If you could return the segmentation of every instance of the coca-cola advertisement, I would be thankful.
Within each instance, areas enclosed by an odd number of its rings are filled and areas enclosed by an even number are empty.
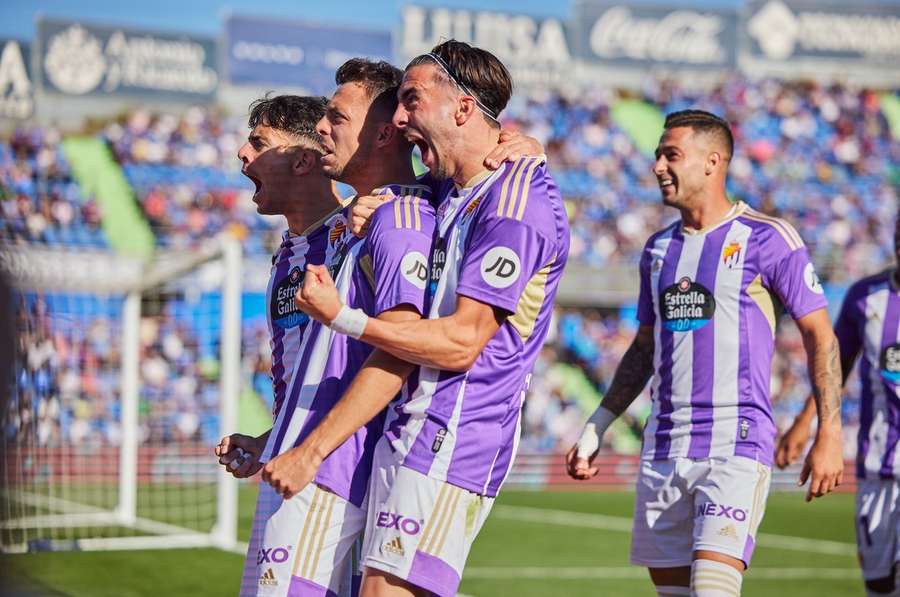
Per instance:
[[[622,2],[584,2],[577,4],[573,23],[577,23],[576,41],[578,54],[585,61],[640,67],[662,64],[695,69],[725,69],[736,65],[738,25],[738,15],[733,11],[690,8],[674,6],[660,7],[638,5]]]

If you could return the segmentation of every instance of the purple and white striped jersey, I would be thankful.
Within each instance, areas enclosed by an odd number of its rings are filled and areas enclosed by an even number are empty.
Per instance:
[[[896,270],[892,269],[856,282],[848,291],[835,327],[842,357],[861,355],[859,370],[861,385],[861,405],[856,474],[859,479],[900,479],[900,459],[896,458],[897,446],[900,435],[900,286],[897,281]]]
[[[334,254],[330,261],[331,272],[343,303],[363,310],[372,317],[405,303],[424,313],[428,255],[435,225],[434,208],[429,204],[430,191],[428,187],[391,185],[375,190],[372,194],[387,194],[395,197],[374,211],[365,240],[356,238],[345,225],[351,208],[343,210],[344,225],[332,228],[329,245]],[[341,397],[372,351],[370,345],[333,331],[313,320],[304,335],[284,405],[276,420],[261,458],[264,462],[300,444]],[[374,446],[384,430],[384,412],[350,437],[324,460],[317,473],[316,482],[358,506],[363,503],[367,489]]]
[[[301,284],[306,265],[328,263],[334,251],[329,239],[332,232],[341,233],[346,226],[346,220],[340,207],[300,235],[284,231],[282,243],[273,255],[271,272],[266,294],[266,312],[272,358],[271,365],[274,398],[273,407],[273,421],[277,416],[285,397],[288,384],[293,374],[293,368],[300,346],[302,337],[310,318],[298,309],[294,302],[294,296]]]
[[[723,222],[702,231],[685,230],[680,220],[649,238],[640,261],[640,291],[637,316],[642,325],[653,325],[655,342],[652,411],[644,430],[642,458],[658,460],[680,457],[744,456],[771,466],[776,428],[771,414],[770,381],[776,319],[776,305],[779,301],[795,320],[828,305],[803,242],[792,226],[782,220],[758,213],[740,202]]]
[[[567,215],[557,187],[541,158],[524,158],[513,164],[504,164],[498,171],[477,177],[477,182],[458,191],[450,182],[443,184],[438,212],[438,233],[432,250],[429,319],[454,314],[458,296],[466,296],[510,314],[467,372],[460,373],[420,367],[418,385],[409,399],[397,405],[400,416],[388,425],[386,435],[403,458],[402,465],[432,477],[483,495],[495,496],[508,472],[517,447],[522,401],[530,380],[531,370],[548,330],[554,298],[568,254],[569,233]]]

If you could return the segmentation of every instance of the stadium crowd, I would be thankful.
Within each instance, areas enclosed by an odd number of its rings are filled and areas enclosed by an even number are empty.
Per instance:
[[[787,218],[800,230],[823,279],[841,287],[889,262],[893,223],[898,201],[900,150],[874,90],[733,78],[709,92],[692,92],[668,81],[650,84],[637,96],[606,90],[571,96],[551,92],[513,99],[503,125],[526,132],[542,141],[571,213],[571,259],[600,268],[612,265],[633,266],[647,237],[675,216],[661,207],[650,154],[641,151],[629,121],[615,114],[618,100],[641,99],[664,113],[692,106],[719,112],[733,124],[738,151],[730,168],[730,194],[765,212]],[[105,126],[101,133],[124,172],[161,247],[186,248],[224,229],[243,241],[249,254],[266,255],[280,242],[283,220],[258,216],[251,200],[252,184],[241,176],[236,153],[247,132],[244,117],[227,118],[211,109],[193,108],[179,116],[136,110]],[[38,443],[78,442],[90,437],[117,442],[118,318],[115,308],[74,325],[68,317],[56,317],[41,296],[19,309],[19,362],[16,405],[7,434],[16,434],[34,420]],[[569,446],[609,382],[636,329],[632,311],[559,309],[555,333],[538,362],[523,422],[523,449],[555,450]],[[30,128],[17,131],[0,145],[0,236],[6,243],[39,242],[54,245],[106,246],[98,206],[73,180],[56,129]],[[216,439],[216,360],[189,321],[164,311],[141,324],[143,436],[145,440]],[[787,425],[808,393],[802,344],[794,327],[786,324],[779,333],[772,380],[779,425]],[[249,322],[244,334],[245,385],[263,399],[271,394],[267,331],[257,322]],[[629,411],[630,421],[615,428],[609,437],[615,450],[636,452],[639,425],[649,410],[647,392]],[[846,433],[853,434],[858,411],[851,399],[845,406]]]

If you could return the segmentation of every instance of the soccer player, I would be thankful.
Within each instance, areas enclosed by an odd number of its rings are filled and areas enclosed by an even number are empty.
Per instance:
[[[249,123],[251,131],[237,155],[243,164],[242,173],[254,182],[256,189],[253,199],[260,214],[285,216],[288,226],[280,246],[274,254],[266,300],[266,313],[272,351],[273,413],[277,418],[283,404],[288,384],[294,372],[294,365],[309,318],[294,305],[293,296],[300,284],[307,263],[326,263],[328,259],[330,233],[345,221],[341,215],[341,203],[334,191],[334,183],[323,175],[320,161],[323,150],[316,126],[326,110],[326,98],[283,95],[258,100],[251,105]],[[232,434],[222,439],[216,450],[222,464],[237,478],[250,477],[262,468],[260,457],[270,435],[268,431],[256,438],[240,434]],[[262,529],[255,525],[249,546],[242,583],[242,594],[255,594],[258,582],[257,561],[263,554],[260,547]],[[264,500],[259,499],[256,510],[264,506]]]
[[[859,559],[867,592],[871,596],[900,596],[900,537],[900,459],[896,458],[900,433],[900,269],[896,267],[863,279],[851,286],[845,298],[835,328],[840,348],[842,378],[845,383],[858,357],[861,386],[860,405],[861,409],[857,445],[856,474],[857,478],[856,525]],[[776,464],[782,469],[798,458],[807,443],[816,406],[811,396],[790,429],[780,441],[776,455]],[[900,265],[900,217],[895,224],[894,243],[895,255]]]
[[[647,567],[659,595],[739,596],[743,571],[749,566],[769,487],[775,430],[768,394],[778,301],[783,304],[802,332],[819,414],[818,434],[801,479],[812,473],[807,499],[830,492],[842,476],[838,347],[825,309],[826,301],[802,240],[788,222],[758,213],[742,202],[733,203],[726,197],[726,171],[734,150],[729,123],[708,112],[688,110],[669,114],[656,153],[655,171],[664,204],[678,209],[682,218],[649,238],[641,257],[637,336],[622,359],[606,395],[567,457],[567,472],[576,479],[588,479],[598,472],[592,464],[605,428],[631,404],[652,377],[653,409],[644,431],[641,467],[638,480],[631,550],[631,563]]]
[[[356,337],[410,363],[418,364],[418,385],[410,398],[393,407],[398,417],[390,424],[375,451],[364,553],[363,595],[456,594],[467,555],[509,470],[517,445],[522,401],[529,383],[530,373],[549,326],[552,304],[568,253],[568,222],[562,200],[542,158],[524,158],[490,173],[481,164],[500,134],[498,119],[511,94],[512,83],[506,67],[490,53],[450,39],[409,63],[403,78],[394,122],[421,150],[423,161],[435,178],[446,179],[440,194],[437,231],[430,262],[428,319],[396,323],[374,319],[342,302],[326,270],[310,265],[298,301],[305,312],[339,332]],[[401,387],[402,374],[368,366],[359,373],[347,393],[300,447],[307,456],[296,480],[302,485],[316,474],[317,462],[382,408]]]

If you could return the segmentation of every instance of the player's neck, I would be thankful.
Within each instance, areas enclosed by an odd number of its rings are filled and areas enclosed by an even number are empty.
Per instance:
[[[359,196],[371,195],[374,190],[389,184],[411,185],[416,183],[416,177],[412,165],[411,154],[401,154],[380,160],[373,160],[373,164],[377,164],[359,181],[352,185]]]
[[[456,154],[456,161],[452,177],[457,186],[463,187],[479,174],[485,170],[484,161],[487,156],[497,145],[499,141],[499,130],[485,124],[482,130],[476,129],[473,133],[460,136]]]
[[[681,209],[682,222],[684,227],[689,230],[698,231],[704,230],[717,225],[730,216],[737,205],[728,200],[727,195],[724,192],[716,194],[712,200],[703,201],[695,207],[690,207]]]
[[[330,180],[326,186],[317,187],[314,193],[306,193],[295,201],[296,209],[284,214],[288,224],[288,229],[292,234],[299,235],[307,233],[309,228],[320,221],[341,205],[341,199],[337,194],[334,186]]]

